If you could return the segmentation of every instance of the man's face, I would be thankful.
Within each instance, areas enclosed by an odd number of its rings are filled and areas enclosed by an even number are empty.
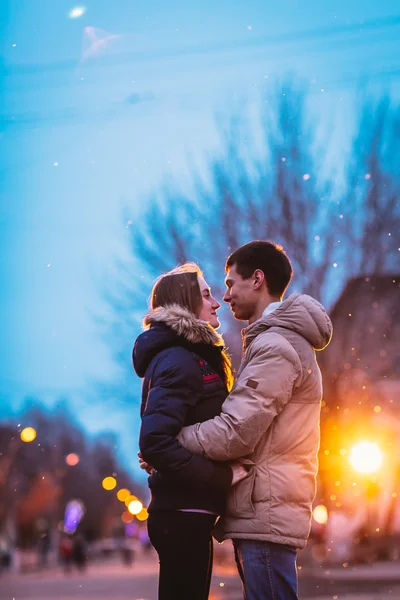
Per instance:
[[[256,296],[254,288],[254,278],[243,279],[237,272],[236,265],[232,265],[228,270],[225,280],[227,288],[223,298],[224,301],[229,303],[235,319],[240,320],[247,321],[250,319],[254,312],[256,301]]]

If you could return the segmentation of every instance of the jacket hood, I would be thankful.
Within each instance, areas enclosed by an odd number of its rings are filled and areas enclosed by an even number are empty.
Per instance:
[[[243,330],[242,333],[246,347],[258,335],[263,332],[272,327],[280,327],[289,329],[301,335],[312,345],[315,350],[322,350],[328,345],[331,339],[333,330],[331,321],[324,307],[316,300],[310,296],[296,293],[291,295],[275,310],[269,314],[262,317],[254,323]]]
[[[164,307],[159,307],[149,312],[143,320],[143,326],[145,330],[136,340],[133,351],[133,363],[135,370],[139,377],[143,377],[149,364],[155,355],[166,348],[176,346],[189,346],[193,344],[206,344],[223,348],[223,339],[208,323],[197,318],[188,309],[176,304],[172,304]]]

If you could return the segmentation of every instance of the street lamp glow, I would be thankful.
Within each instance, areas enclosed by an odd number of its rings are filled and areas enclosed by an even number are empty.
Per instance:
[[[124,501],[127,508],[131,502],[138,500],[138,498],[136,496],[129,494]]]
[[[376,472],[380,467],[383,459],[383,455],[378,445],[375,443],[367,441],[361,441],[353,446],[350,452],[349,459],[352,466],[356,471],[362,474],[371,474]]]
[[[69,18],[73,19],[81,17],[85,13],[86,9],[84,6],[76,6],[70,10],[69,15],[68,13]]]
[[[136,518],[140,521],[146,521],[148,518],[148,513],[147,509],[143,507],[141,511],[136,515]]]
[[[28,443],[34,441],[37,435],[37,433],[35,429],[31,427],[26,427],[22,431],[21,430],[20,437],[22,441]]]
[[[137,515],[142,512],[143,507],[142,503],[140,501],[136,500],[133,500],[128,506],[128,511],[133,515]]]
[[[326,524],[328,520],[328,512],[326,506],[322,505],[319,505],[314,508],[313,513],[313,517],[316,522],[320,524]]]
[[[112,490],[116,487],[117,483],[116,479],[113,477],[107,477],[103,479],[102,484],[103,488],[108,491]]]
[[[130,494],[130,490],[123,488],[117,492],[117,497],[119,501],[124,502]]]
[[[80,459],[78,455],[74,453],[71,453],[66,456],[65,461],[68,466],[75,466],[79,463]]]
[[[134,516],[127,511],[125,511],[121,516],[122,521],[126,524],[132,523]]]

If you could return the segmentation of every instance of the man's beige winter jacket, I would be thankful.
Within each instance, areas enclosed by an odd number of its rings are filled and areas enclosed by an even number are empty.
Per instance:
[[[216,539],[239,538],[269,541],[303,548],[309,535],[312,503],[315,496],[316,478],[318,464],[320,403],[322,395],[321,375],[316,361],[315,350],[321,350],[329,343],[332,333],[332,324],[324,308],[314,299],[306,295],[292,294],[274,311],[258,320],[243,331],[245,353],[237,377],[236,384],[223,405],[221,415],[203,423],[184,428],[178,438],[184,446],[193,452],[217,460],[239,459],[250,467],[248,476],[232,488],[228,501],[226,514],[218,523],[215,533]]]

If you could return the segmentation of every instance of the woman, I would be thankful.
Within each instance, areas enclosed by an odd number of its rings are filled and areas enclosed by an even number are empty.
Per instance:
[[[204,600],[208,598],[212,565],[212,529],[217,517],[224,511],[225,500],[230,487],[247,475],[242,466],[220,463],[192,454],[178,443],[176,437],[184,426],[211,419],[220,414],[222,405],[232,385],[232,371],[230,361],[224,351],[222,338],[215,331],[219,326],[217,314],[220,304],[215,300],[197,265],[188,263],[160,277],[153,288],[151,299],[152,310],[144,319],[145,332],[137,338],[133,353],[133,363],[137,374],[144,379],[141,410],[142,422],[139,444],[143,460],[155,469],[148,479],[151,495],[148,524],[149,537],[159,556],[160,563],[159,584],[159,600]]]

